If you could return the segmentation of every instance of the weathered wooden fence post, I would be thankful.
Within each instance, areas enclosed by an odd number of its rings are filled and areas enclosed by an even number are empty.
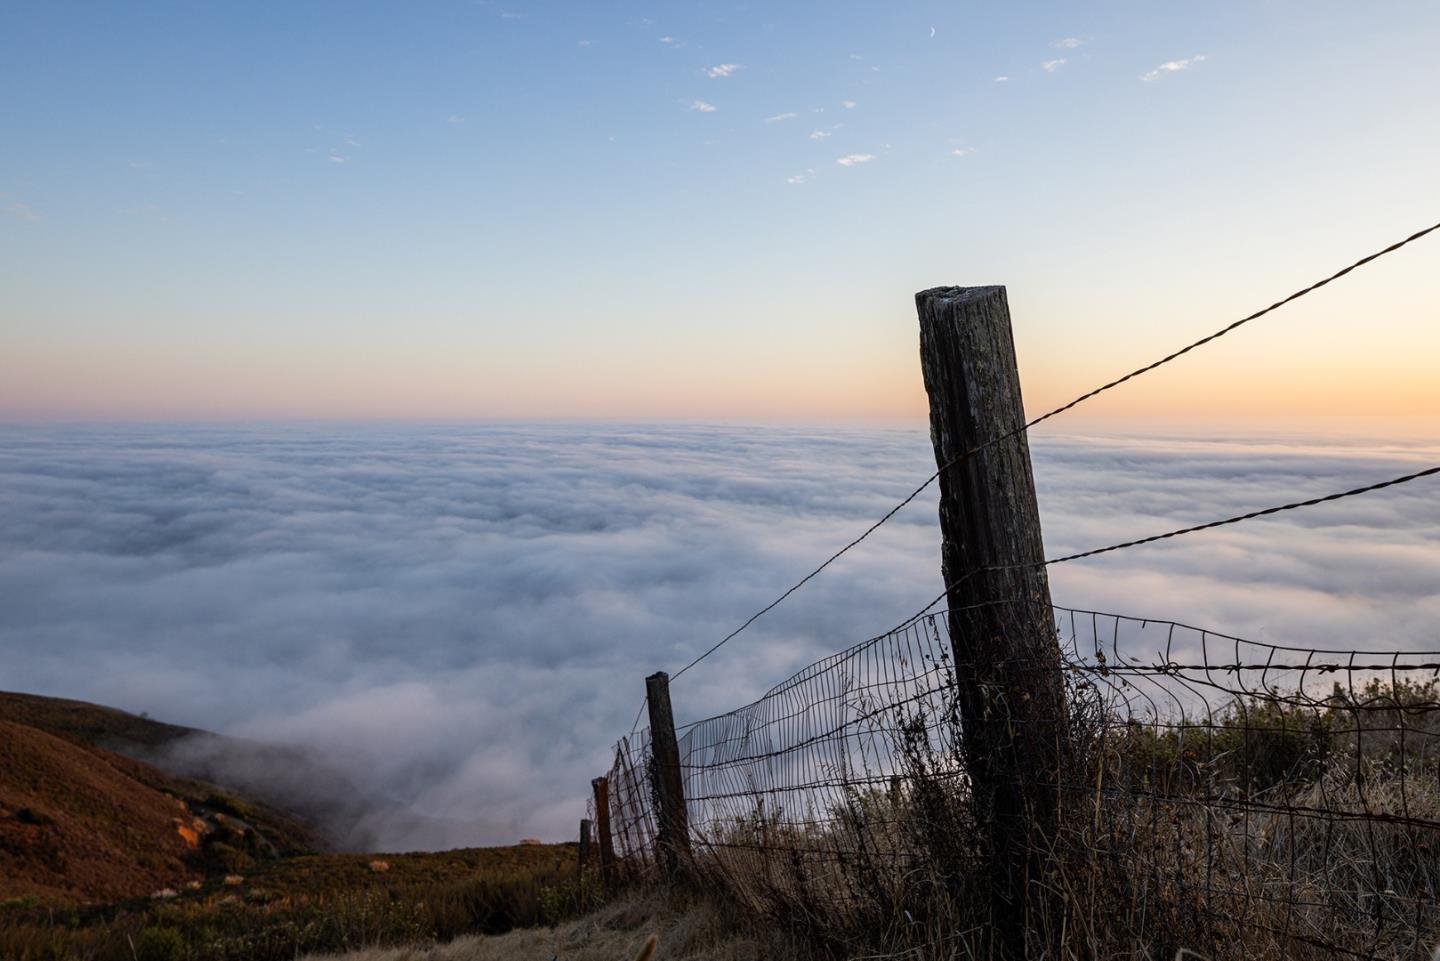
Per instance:
[[[936,288],[917,293],[923,378],[929,398],[931,431],[939,475],[942,572],[948,593],[949,619],[964,751],[976,813],[991,871],[992,911],[1000,954],[1011,959],[1025,958],[1027,929],[1038,955],[1060,927],[1053,900],[1040,894],[1056,837],[1060,773],[1068,751],[1068,726],[1062,668],[1048,586],[1028,444],[1023,432],[991,444],[1025,423],[1005,287]]]
[[[668,687],[669,675],[664,672],[658,672],[646,678],[651,745],[651,771],[658,830],[657,845],[662,865],[671,880],[678,879],[683,867],[688,866],[690,858],[688,820],[678,748]]]
[[[591,836],[591,819],[581,819],[579,831],[579,844],[577,874],[579,882],[583,885],[586,869],[590,858]]]
[[[608,778],[603,776],[592,779],[592,789],[594,798],[600,869],[602,884],[607,891],[613,888],[615,879],[614,852],[611,832],[609,802]]]

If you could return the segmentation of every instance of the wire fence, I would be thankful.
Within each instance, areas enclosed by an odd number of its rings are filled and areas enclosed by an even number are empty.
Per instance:
[[[1373,492],[1440,474],[1438,465],[1377,483],[1034,563],[974,567],[899,627],[817,661],[746,706],[681,728],[675,769],[667,720],[653,733],[637,724],[616,746],[603,813],[619,873],[666,880],[684,874],[724,886],[749,909],[792,922],[833,943],[940,946],[945,957],[1316,958],[1414,958],[1440,944],[1440,652],[1343,650],[1261,643],[1171,622],[1046,606],[1043,581],[1005,576]],[[959,454],[855,539],[675,674],[689,671],[868,537],[946,471],[1105,391],[1169,363],[1434,231],[1437,223],[1158,360]]]
[[[1072,749],[1061,769],[1030,772],[1061,798],[1060,832],[1044,848],[1044,884],[1056,889],[1069,925],[1097,942],[1172,945],[1218,957],[1422,957],[1440,938],[1440,652],[1345,651],[1272,645],[1167,622],[1056,607],[1056,636],[1063,654]],[[962,928],[961,919],[985,922],[956,904],[984,904],[971,888],[985,878],[955,694],[949,612],[938,612],[816,662],[742,708],[689,725],[678,738],[694,870],[711,876],[755,909],[804,918],[830,933],[895,923]],[[610,775],[610,821],[618,860],[634,875],[656,872],[656,811],[647,729],[621,740]]]

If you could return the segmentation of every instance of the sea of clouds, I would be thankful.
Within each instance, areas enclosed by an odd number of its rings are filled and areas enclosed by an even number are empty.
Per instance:
[[[634,722],[648,672],[678,669],[885,512],[935,468],[923,425],[779,426],[536,424],[514,425],[0,426],[0,688],[73,697],[313,753],[378,806],[360,845],[393,850],[572,836],[591,777],[607,769],[613,740]],[[1174,620],[1265,641],[1379,650],[1440,648],[1440,481],[1431,478],[1388,491],[1050,569],[1057,604]],[[1031,441],[1050,557],[1366,483],[1440,462],[1440,443],[1269,432],[1241,437],[1154,431],[1138,434],[1049,432]],[[821,655],[891,627],[940,593],[935,499],[930,490],[822,575],[673,686],[678,721],[734,708]],[[431,819],[424,830],[389,813],[395,805]]]

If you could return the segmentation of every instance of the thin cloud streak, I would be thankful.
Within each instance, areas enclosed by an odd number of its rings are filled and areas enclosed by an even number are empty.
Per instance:
[[[1203,62],[1208,58],[1203,54],[1184,59],[1166,62],[1141,75],[1140,79],[1148,83],[1157,81],[1167,74],[1175,73],[1187,70],[1197,64]]]

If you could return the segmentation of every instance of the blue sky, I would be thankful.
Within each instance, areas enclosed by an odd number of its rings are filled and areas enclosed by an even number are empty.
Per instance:
[[[922,411],[910,293],[939,283],[1009,283],[1029,398],[1052,401],[1268,301],[1436,219],[1440,8],[1428,3],[1232,2],[1228,3],[511,3],[10,4],[0,36],[0,348],[0,416],[461,416],[914,414]],[[1257,386],[1217,412],[1375,409],[1440,414],[1428,366],[1398,343],[1435,347],[1431,254],[1407,252],[1294,321],[1219,359],[1221,371]],[[1210,397],[1214,372],[1177,376],[1160,407],[1188,411]],[[1344,336],[1359,308],[1381,315],[1372,354]],[[1296,330],[1323,334],[1293,371]],[[1110,412],[1146,412],[1161,402],[1140,392]]]

